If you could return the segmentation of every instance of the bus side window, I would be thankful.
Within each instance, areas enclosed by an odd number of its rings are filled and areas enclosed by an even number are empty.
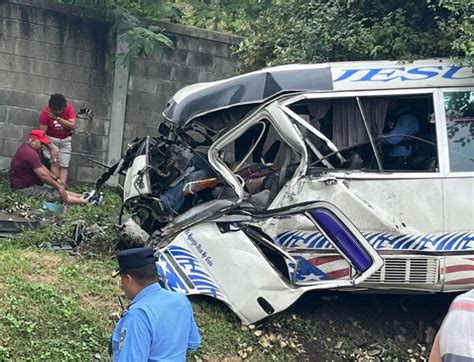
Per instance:
[[[444,92],[444,104],[446,115],[446,124],[448,140],[450,168],[451,172],[465,172],[474,171],[474,91],[458,91],[454,92]]]
[[[421,171],[436,172],[438,163],[435,128],[434,123],[430,123],[430,116],[433,112],[433,99],[431,94],[428,95],[416,95],[365,97],[360,97],[360,105],[355,97],[308,100],[305,113],[304,104],[296,104],[293,110],[298,114],[305,114],[311,125],[321,132],[334,143],[346,161],[341,163],[332,150],[328,148],[325,142],[310,132],[306,135],[307,143],[310,143],[310,152],[312,159],[312,167],[325,167],[323,160],[327,161],[336,169],[344,169],[376,172],[380,168],[374,152],[377,152],[384,171],[393,172],[417,172]],[[369,128],[374,144],[374,148],[367,133]],[[313,152],[316,147],[322,157],[318,156]]]

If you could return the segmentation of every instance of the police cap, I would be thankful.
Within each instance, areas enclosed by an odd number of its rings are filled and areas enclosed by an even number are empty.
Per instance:
[[[117,258],[119,267],[113,274],[112,272],[112,277],[115,277],[121,273],[128,270],[140,268],[145,266],[151,264],[155,263],[156,259],[153,248],[144,247],[139,248],[134,248],[121,251],[117,254]]]

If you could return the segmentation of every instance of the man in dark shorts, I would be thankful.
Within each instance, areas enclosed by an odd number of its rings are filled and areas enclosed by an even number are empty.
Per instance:
[[[64,185],[58,177],[53,175],[41,162],[39,152],[43,145],[47,146],[51,144],[50,140],[45,136],[44,131],[40,130],[32,130],[27,141],[17,151],[12,159],[10,167],[10,185],[12,190],[27,196],[39,197],[51,202],[63,201],[68,204],[85,204],[89,202],[79,194],[66,190]]]

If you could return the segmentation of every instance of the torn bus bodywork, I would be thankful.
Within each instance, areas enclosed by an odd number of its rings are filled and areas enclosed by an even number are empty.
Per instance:
[[[245,322],[254,322],[286,308],[308,290],[327,288],[346,290],[388,290],[402,292],[445,292],[466,290],[474,287],[473,164],[471,142],[461,142],[472,137],[473,82],[472,69],[454,66],[445,61],[423,61],[411,63],[349,63],[277,67],[221,81],[184,88],[173,97],[164,113],[166,120],[157,134],[135,140],[113,172],[125,173],[124,203],[134,222],[149,234],[148,243],[155,247],[159,258],[158,268],[171,289],[190,294],[203,294],[222,300]],[[400,109],[407,109],[419,124],[417,133],[391,134],[388,125],[399,117]],[[394,166],[391,154],[393,138],[403,138],[403,146],[411,150],[410,157]],[[383,67],[399,73],[398,79],[380,82],[388,74]],[[414,75],[438,68],[429,79]],[[401,78],[413,77],[411,82],[400,83]]]

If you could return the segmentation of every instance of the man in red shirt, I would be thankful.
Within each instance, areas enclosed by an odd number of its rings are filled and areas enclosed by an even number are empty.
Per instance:
[[[41,163],[39,151],[43,145],[50,145],[50,141],[45,135],[43,130],[32,130],[29,136],[28,142],[24,143],[17,151],[12,159],[10,167],[10,185],[12,190],[23,194],[26,196],[31,196],[40,197],[52,202],[63,200],[64,203],[73,204],[84,204],[88,203],[87,199],[82,198],[82,195],[66,190],[64,185],[58,177],[54,175]]]
[[[52,94],[49,99],[48,106],[41,111],[39,119],[39,128],[44,131],[53,144],[59,149],[59,163],[55,154],[48,155],[52,161],[51,166],[51,170],[53,174],[60,178],[63,184],[66,184],[68,175],[68,169],[71,156],[71,135],[76,126],[75,118],[76,118],[72,105],[68,103],[63,95],[59,94]]]

